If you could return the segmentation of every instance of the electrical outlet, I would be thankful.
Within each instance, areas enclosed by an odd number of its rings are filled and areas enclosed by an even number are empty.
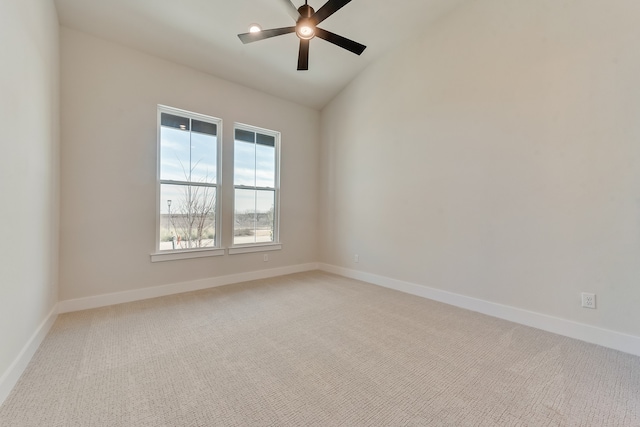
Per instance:
[[[268,262],[269,258],[268,259],[268,254],[264,254],[263,256],[263,260],[264,262]]]
[[[582,307],[586,308],[595,309],[596,307],[596,295],[592,293],[581,293],[582,305]]]
[[[359,263],[359,256],[360,255],[356,254],[354,256],[354,261],[355,263]]]

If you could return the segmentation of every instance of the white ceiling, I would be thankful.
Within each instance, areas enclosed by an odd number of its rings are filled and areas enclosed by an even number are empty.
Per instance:
[[[354,0],[321,23],[320,27],[368,46],[363,54],[358,56],[320,39],[313,39],[310,44],[309,71],[297,71],[298,40],[294,33],[243,45],[236,34],[247,32],[249,24],[258,23],[265,29],[295,25],[281,0],[55,0],[61,25],[83,31],[185,65],[221,78],[317,109],[325,105],[372,61],[397,44],[424,31],[427,26],[466,0]],[[309,5],[318,10],[326,0],[309,0]],[[302,4],[302,0],[292,0],[296,8]]]

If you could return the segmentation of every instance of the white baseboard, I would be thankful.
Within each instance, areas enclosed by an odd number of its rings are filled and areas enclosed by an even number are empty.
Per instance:
[[[4,402],[24,371],[54,323],[58,314],[58,308],[57,303],[52,309],[27,342],[14,361],[4,373],[0,377],[0,406]]]
[[[59,313],[65,313],[95,308],[158,297],[199,290],[248,281],[268,278],[318,269],[318,263],[309,263],[283,267],[222,276],[191,281],[132,290],[68,300],[59,301]]]
[[[528,326],[576,339],[599,345],[635,355],[640,356],[640,337],[626,334],[589,325],[522,309],[445,291],[425,286],[364,272],[327,264],[320,263],[319,267],[321,270],[403,292],[437,301]]]

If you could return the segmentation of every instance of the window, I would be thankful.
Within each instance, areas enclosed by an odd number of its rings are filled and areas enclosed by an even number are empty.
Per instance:
[[[219,205],[218,200],[220,181],[219,153],[220,147],[218,136],[221,130],[221,120],[211,117],[159,105],[158,110],[159,119],[158,142],[159,156],[158,163],[159,193],[157,245],[158,252],[216,248],[220,247],[219,216]]]
[[[278,243],[279,173],[279,156],[280,134],[276,132],[244,125],[236,125],[234,131],[235,135],[234,144],[234,245],[263,244]]]

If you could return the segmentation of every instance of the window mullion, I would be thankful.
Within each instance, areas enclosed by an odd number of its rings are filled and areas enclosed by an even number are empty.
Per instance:
[[[193,207],[192,190],[191,186],[193,166],[192,165],[193,162],[192,157],[192,148],[193,144],[192,139],[192,133],[193,121],[190,117],[189,122],[189,173],[188,180],[190,184],[188,187],[188,209],[187,218],[188,224],[188,236],[186,236],[188,243],[188,247],[191,248],[192,246],[192,236],[193,214],[194,216]]]
[[[258,168],[257,159],[257,145],[256,140],[257,136],[254,132],[254,242],[257,241],[257,183],[257,172]]]
[[[192,134],[193,120],[189,118],[189,174],[188,181],[191,182],[192,180],[193,161],[192,156],[192,149],[193,145],[192,138]]]

